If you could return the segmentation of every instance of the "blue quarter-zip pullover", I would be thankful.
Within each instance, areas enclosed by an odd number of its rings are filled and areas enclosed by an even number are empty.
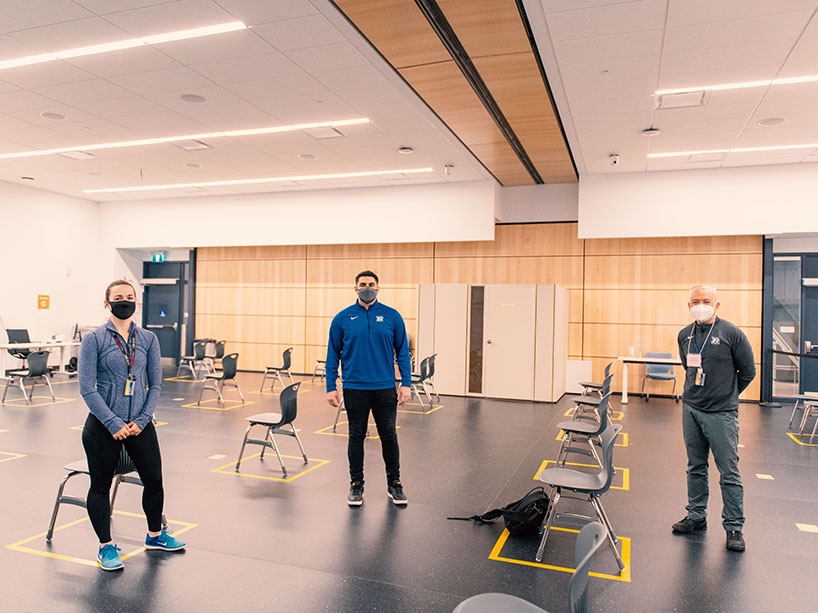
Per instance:
[[[112,435],[123,428],[127,422],[134,421],[142,430],[151,420],[161,392],[162,372],[159,342],[155,334],[132,323],[129,334],[134,334],[135,355],[132,373],[136,378],[133,396],[124,396],[128,367],[126,360],[114,339],[115,334],[126,351],[130,351],[130,339],[123,339],[110,320],[83,338],[78,366],[78,375],[81,394],[90,411]]]
[[[403,319],[398,311],[375,300],[367,310],[357,302],[338,313],[331,322],[326,363],[326,383],[328,392],[336,390],[339,360],[343,370],[343,385],[345,389],[374,390],[393,388],[395,384],[395,366],[396,355],[402,386],[411,387],[411,370],[408,339]]]

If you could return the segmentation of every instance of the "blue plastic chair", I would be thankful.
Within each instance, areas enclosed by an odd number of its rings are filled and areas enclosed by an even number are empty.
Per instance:
[[[677,403],[680,399],[676,393],[677,383],[677,378],[673,371],[673,366],[670,364],[645,364],[645,374],[642,384],[642,395],[645,396],[646,401],[649,401],[649,386],[647,395],[645,392],[645,383],[649,380],[673,381],[673,386],[672,395]],[[656,352],[648,352],[644,355],[648,358],[663,358],[672,359],[672,353]]]

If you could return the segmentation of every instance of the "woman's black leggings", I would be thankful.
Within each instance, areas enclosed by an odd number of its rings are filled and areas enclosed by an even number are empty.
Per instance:
[[[156,532],[161,530],[164,495],[162,481],[161,455],[154,425],[151,421],[138,436],[130,436],[122,441],[115,440],[109,431],[93,415],[89,414],[82,433],[82,442],[86,453],[91,483],[86,502],[91,524],[101,543],[111,541],[110,525],[111,513],[109,496],[114,474],[123,444],[133,461],[144,487],[142,499],[142,506],[147,518],[148,530]]]

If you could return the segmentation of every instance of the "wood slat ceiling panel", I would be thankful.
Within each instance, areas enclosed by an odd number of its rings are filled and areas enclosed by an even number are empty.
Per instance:
[[[530,44],[514,0],[438,0],[438,4],[443,11],[461,43],[473,60],[478,57],[527,52],[531,52]]]

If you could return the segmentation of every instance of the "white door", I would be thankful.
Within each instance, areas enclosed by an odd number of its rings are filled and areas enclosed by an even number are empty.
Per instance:
[[[536,300],[536,287],[532,285],[498,285],[486,286],[484,320],[484,349],[483,390],[486,397],[532,400],[534,395],[534,375]]]

